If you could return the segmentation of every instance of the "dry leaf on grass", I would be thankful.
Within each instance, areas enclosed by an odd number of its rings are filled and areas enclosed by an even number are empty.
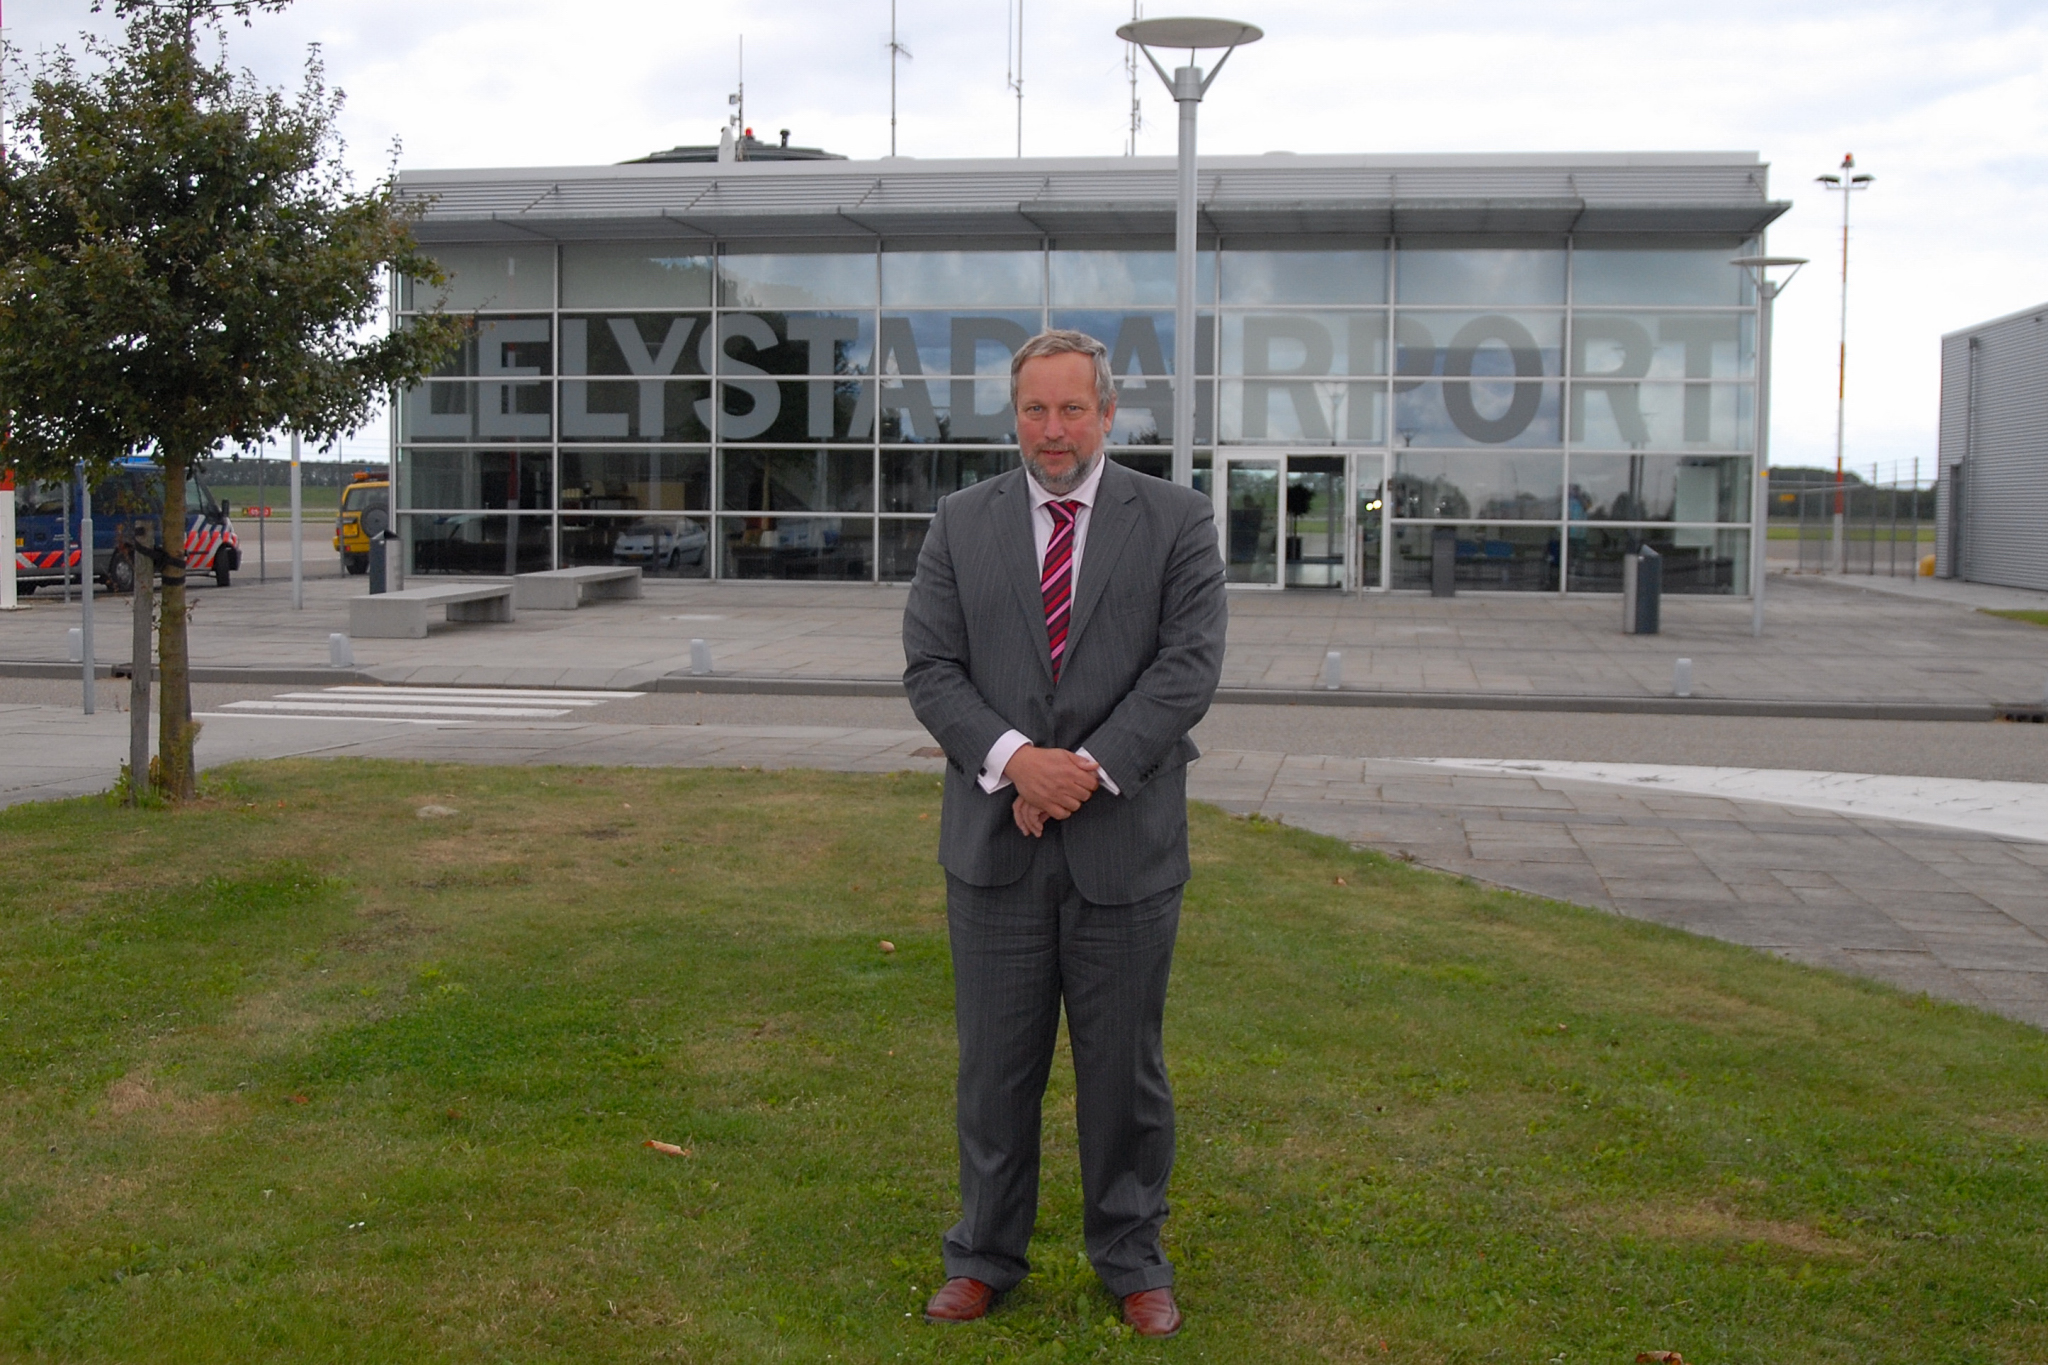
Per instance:
[[[885,954],[892,954],[897,950],[893,942],[886,940],[881,940],[879,944],[880,951]]]
[[[1658,1350],[1641,1352],[1635,1357],[1639,1365],[1684,1365],[1683,1357],[1679,1352]]]
[[[672,1156],[690,1156],[689,1150],[677,1145],[649,1138],[643,1145],[661,1154]]]

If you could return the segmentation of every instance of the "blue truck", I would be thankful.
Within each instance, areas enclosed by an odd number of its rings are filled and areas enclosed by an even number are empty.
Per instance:
[[[84,556],[80,538],[81,489],[75,476],[67,481],[17,480],[15,558],[18,590],[25,594],[78,577]],[[161,468],[149,460],[126,460],[114,466],[93,483],[92,495],[93,537],[91,577],[115,593],[134,588],[134,528],[145,523],[160,534],[163,497]],[[186,531],[184,541],[188,578],[211,572],[220,586],[227,587],[241,562],[240,544],[226,504],[214,496],[199,479],[186,478]]]

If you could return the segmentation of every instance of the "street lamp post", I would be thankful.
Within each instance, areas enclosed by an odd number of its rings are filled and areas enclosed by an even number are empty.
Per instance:
[[[1115,31],[1119,39],[1138,45],[1179,106],[1178,190],[1176,212],[1176,290],[1172,478],[1176,484],[1193,486],[1193,432],[1195,416],[1196,246],[1196,142],[1198,105],[1235,48],[1260,40],[1264,32],[1255,26],[1237,21],[1201,18],[1158,18],[1126,22]],[[1189,62],[1169,76],[1150,49],[1154,46],[1189,51]],[[1225,53],[1207,75],[1193,62],[1196,51],[1223,48]]]
[[[1756,284],[1759,302],[1757,350],[1757,427],[1755,443],[1756,483],[1753,489],[1752,520],[1752,635],[1760,638],[1763,632],[1769,504],[1769,459],[1771,348],[1774,303],[1777,297],[1806,262],[1806,258],[1761,255],[1736,258],[1731,264],[1748,270]],[[1769,269],[1789,266],[1792,272],[1779,281],[1768,278]]]
[[[1854,157],[1845,153],[1839,174],[1823,175],[1816,179],[1829,190],[1842,192],[1843,213],[1841,260],[1840,335],[1838,355],[1838,398],[1836,444],[1835,497],[1833,507],[1833,571],[1838,575],[1845,573],[1844,426],[1846,383],[1846,337],[1850,203],[1854,192],[1867,189],[1875,176],[1854,172]]]

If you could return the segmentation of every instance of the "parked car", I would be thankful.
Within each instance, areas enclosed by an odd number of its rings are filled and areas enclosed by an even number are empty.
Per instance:
[[[333,543],[348,575],[361,575],[368,571],[372,536],[389,528],[389,481],[377,479],[367,473],[358,473],[344,490],[338,513]],[[370,515],[373,509],[382,509],[382,517]]]
[[[615,564],[639,564],[651,572],[678,572],[685,567],[704,566],[709,542],[708,532],[700,521],[679,518],[638,520],[628,525],[617,537],[612,551]]]

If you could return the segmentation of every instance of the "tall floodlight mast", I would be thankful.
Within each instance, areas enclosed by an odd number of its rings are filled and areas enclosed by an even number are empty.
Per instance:
[[[1136,156],[1138,136],[1142,126],[1142,111],[1138,88],[1139,69],[1137,45],[1133,42],[1127,42],[1124,64],[1130,92],[1129,127],[1126,152],[1127,156]],[[1142,7],[1138,0],[1133,0],[1132,20],[1137,22],[1142,16]]]
[[[891,0],[891,17],[890,38],[887,48],[890,55],[890,157],[897,156],[897,66],[899,58],[910,59],[912,55],[908,48],[899,41],[897,31],[897,0]]]
[[[1852,152],[1844,155],[1839,174],[1822,175],[1816,179],[1829,190],[1842,192],[1843,209],[1841,255],[1840,303],[1835,490],[1833,510],[1833,572],[1839,575],[1845,571],[1844,455],[1846,378],[1846,333],[1848,286],[1850,205],[1854,192],[1867,189],[1875,177],[1869,174],[1853,173],[1855,164]]]
[[[1021,159],[1023,152],[1023,44],[1024,0],[1015,0],[1006,14],[1006,78],[1007,88],[1014,92],[1016,101],[1016,156]]]
[[[1178,485],[1193,486],[1193,431],[1195,414],[1196,250],[1196,118],[1199,104],[1235,48],[1260,40],[1264,31],[1250,24],[1220,19],[1183,17],[1135,20],[1116,29],[1118,38],[1137,44],[1179,105],[1178,191],[1176,213],[1176,306],[1174,340],[1173,439],[1172,478]],[[1153,47],[1188,50],[1188,63],[1169,76],[1152,52]],[[1222,48],[1225,52],[1207,76],[1193,62],[1197,51]]]

